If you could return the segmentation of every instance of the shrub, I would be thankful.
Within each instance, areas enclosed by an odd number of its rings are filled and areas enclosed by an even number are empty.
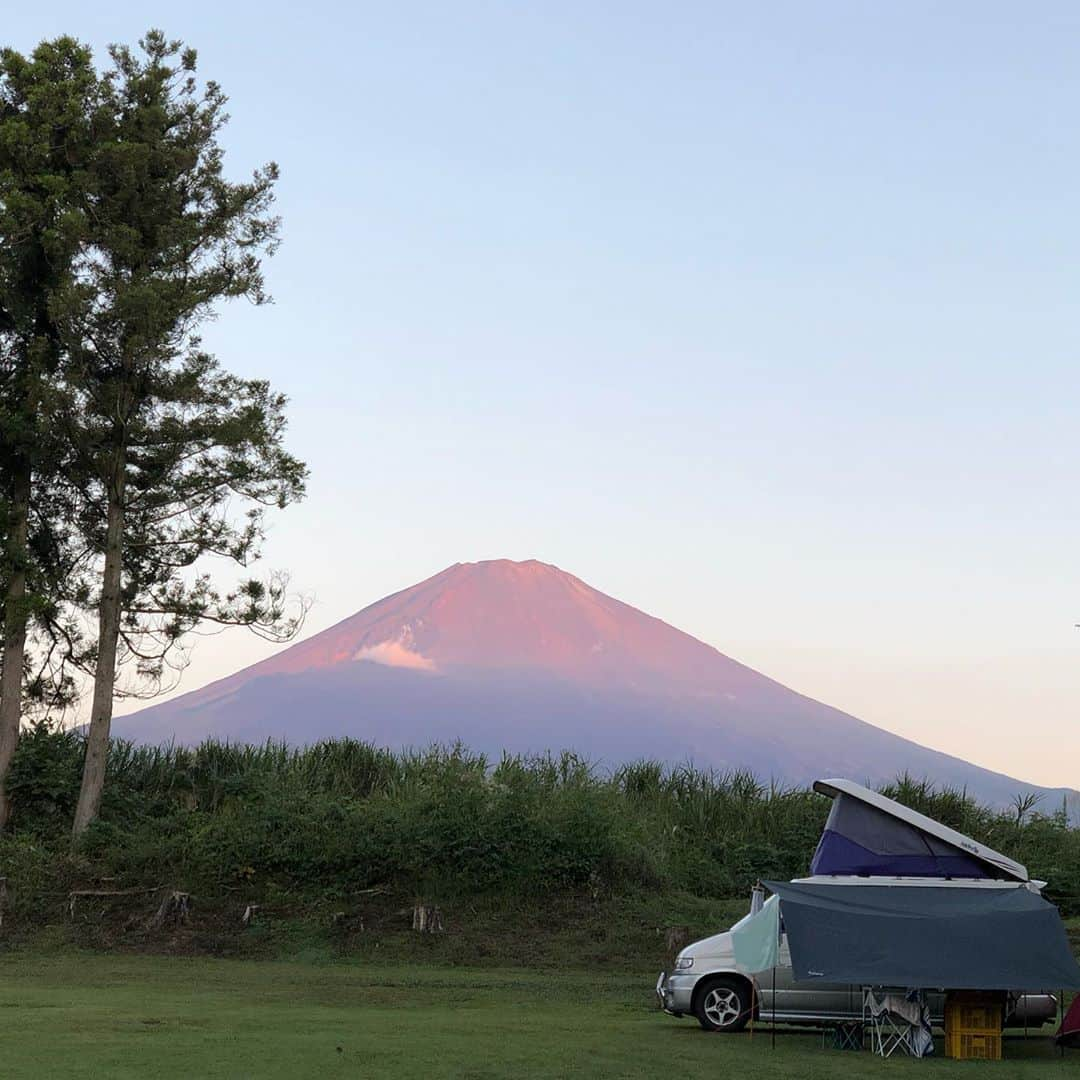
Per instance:
[[[354,740],[332,741],[297,750],[276,743],[246,746],[208,742],[196,748],[136,746],[118,739],[111,744],[103,816],[86,835],[80,851],[95,874],[138,886],[170,882],[220,896],[240,888],[306,898],[339,897],[378,885],[419,896],[498,894],[530,897],[638,890],[668,890],[713,897],[744,895],[756,878],[790,878],[806,872],[828,811],[828,801],[805,790],[765,786],[746,772],[716,773],[646,761],[628,765],[607,776],[576,755],[506,756],[495,764],[459,745],[398,754]],[[1014,809],[995,813],[957,792],[903,776],[886,793],[1026,863],[1032,875],[1049,880],[1048,894],[1067,912],[1080,911],[1080,830],[1070,828],[1063,811],[1046,815],[1019,801]],[[30,728],[20,743],[9,781],[16,813],[0,851],[0,874],[18,862],[27,871],[67,852],[69,826],[78,790],[83,752],[81,735],[43,727]]]

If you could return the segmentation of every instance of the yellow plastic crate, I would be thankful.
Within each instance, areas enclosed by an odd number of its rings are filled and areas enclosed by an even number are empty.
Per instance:
[[[1002,1060],[1002,1038],[1001,1033],[952,1031],[946,1034],[946,1057],[957,1059]]]
[[[968,1031],[996,1031],[1001,1029],[1001,1006],[986,1004],[958,1004],[948,1009],[946,1015],[946,1023],[959,1030]]]
[[[954,992],[947,995],[945,1012],[946,1057],[959,1059],[1000,1060],[1002,1056],[1003,1004],[1000,996],[974,992]]]

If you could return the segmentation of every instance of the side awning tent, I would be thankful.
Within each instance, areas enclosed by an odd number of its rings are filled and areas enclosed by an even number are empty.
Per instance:
[[[1026,887],[897,886],[766,882],[780,898],[782,924],[787,935],[795,980],[897,987],[1042,990],[1080,987],[1080,967],[1072,956],[1057,908]]]
[[[833,798],[832,808],[811,864],[811,874],[825,876],[891,876],[982,879],[1028,881],[1027,870],[1022,865],[929,818],[867,788],[847,780],[828,780],[815,783],[814,790]]]

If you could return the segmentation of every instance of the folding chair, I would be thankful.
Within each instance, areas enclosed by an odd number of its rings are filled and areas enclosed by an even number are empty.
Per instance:
[[[892,1008],[895,996],[887,992],[882,993],[880,1000],[874,987],[863,987],[863,1012],[864,1022],[871,1031],[871,1050],[885,1059],[897,1051],[906,1056],[920,1056],[915,1052],[914,1034],[917,1029],[908,1018]]]
[[[850,1051],[860,1051],[864,1049],[864,1023],[860,1020],[835,1021],[822,1027],[821,1034],[821,1046],[823,1050],[828,1046],[835,1050]]]
[[[838,1050],[861,1051],[864,1045],[864,1025],[857,1021],[846,1021],[835,1024],[833,1031],[833,1048]]]

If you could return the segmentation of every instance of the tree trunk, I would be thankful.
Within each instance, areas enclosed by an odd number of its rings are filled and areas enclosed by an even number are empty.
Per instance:
[[[22,683],[28,615],[26,604],[27,578],[26,566],[30,487],[30,467],[27,461],[16,480],[12,502],[8,554],[11,564],[10,578],[4,601],[4,641],[2,667],[0,675],[0,831],[10,818],[11,804],[5,788],[7,775],[17,746],[20,728]]]
[[[115,683],[117,651],[121,616],[121,585],[123,562],[124,511],[123,506],[123,464],[109,497],[104,565],[99,613],[98,653],[82,783],[73,826],[73,842],[77,840],[99,813],[105,778]]]

